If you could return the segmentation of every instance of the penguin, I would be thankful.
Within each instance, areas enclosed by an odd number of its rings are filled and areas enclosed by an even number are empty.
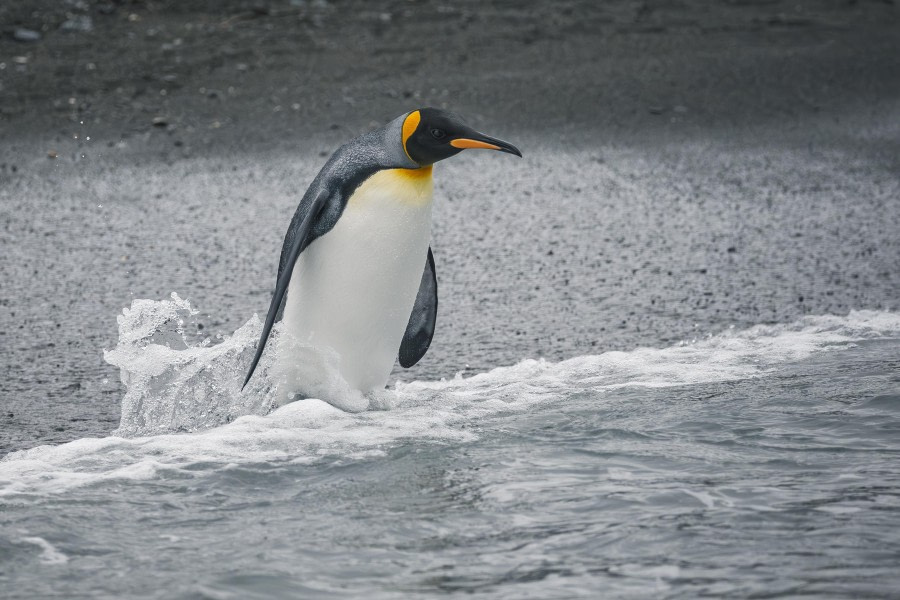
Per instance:
[[[340,374],[350,387],[365,394],[385,388],[396,358],[404,369],[414,366],[427,352],[434,334],[438,303],[435,263],[430,245],[433,183],[431,166],[466,149],[488,149],[523,156],[516,146],[473,130],[456,114],[437,108],[422,108],[402,115],[380,128],[357,137],[336,150],[308,187],[289,225],[281,251],[275,289],[256,351],[242,388],[246,386],[259,362],[275,321],[283,319],[283,332],[304,344],[336,352]],[[288,380],[287,395],[304,394],[301,381]],[[278,361],[289,369],[293,356],[278,356]]]

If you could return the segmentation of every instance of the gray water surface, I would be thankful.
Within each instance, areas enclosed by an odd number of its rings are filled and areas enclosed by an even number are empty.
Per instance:
[[[315,399],[291,403],[266,416],[250,416],[196,433],[89,439],[13,453],[0,462],[0,582],[7,597],[267,598],[272,597],[355,597],[390,598],[478,594],[490,598],[766,596],[890,597],[900,584],[896,569],[900,502],[900,315],[864,310],[845,317],[809,317],[792,324],[758,327],[676,346],[578,357],[559,363],[528,361],[470,378],[399,385],[386,409],[349,415]]]

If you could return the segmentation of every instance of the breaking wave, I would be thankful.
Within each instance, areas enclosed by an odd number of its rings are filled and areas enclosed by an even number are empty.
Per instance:
[[[559,363],[533,359],[466,378],[426,382],[398,383],[395,388],[367,399],[369,411],[349,412],[314,398],[279,405],[276,382],[270,381],[273,354],[268,351],[247,390],[239,390],[262,326],[256,315],[226,339],[194,341],[186,334],[197,311],[175,294],[163,301],[137,300],[119,316],[119,344],[104,357],[119,368],[127,390],[123,399],[121,424],[111,437],[86,439],[11,453],[0,462],[0,495],[52,493],[105,480],[154,478],[163,473],[191,473],[237,463],[282,461],[315,462],[325,456],[358,457],[381,453],[405,439],[464,442],[478,437],[478,423],[487,416],[551,406],[589,396],[592,402],[602,401],[603,394],[622,387],[658,388],[752,378],[819,352],[840,350],[862,340],[900,337],[900,314],[881,311],[855,311],[846,316],[808,316],[790,324],[758,326],[742,331],[730,331],[702,340],[661,349],[647,348],[577,357]],[[327,360],[309,370],[320,386],[344,386]]]

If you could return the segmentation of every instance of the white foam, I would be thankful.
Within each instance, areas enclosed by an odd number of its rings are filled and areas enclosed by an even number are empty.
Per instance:
[[[118,316],[119,341],[115,349],[103,353],[106,361],[118,367],[127,390],[122,402],[120,426],[115,433],[124,437],[177,431],[190,432],[225,424],[243,415],[266,415],[286,399],[278,390],[285,377],[273,357],[274,349],[289,352],[300,364],[293,375],[304,377],[304,388],[331,399],[334,404],[346,410],[360,411],[368,408],[369,400],[343,382],[337,367],[338,356],[283,337],[280,322],[272,331],[271,340],[254,376],[243,391],[241,387],[263,326],[256,314],[232,335],[215,344],[209,339],[197,344],[188,339],[185,330],[199,312],[175,293],[163,301],[136,300]]]
[[[839,350],[860,340],[884,337],[900,337],[900,313],[856,310],[845,317],[828,316],[808,317],[787,325],[761,326],[662,349],[645,348],[578,357],[557,363],[532,359],[468,378],[400,384],[370,401],[382,409],[350,414],[317,399],[300,400],[265,413],[272,393],[264,365],[258,384],[243,395],[239,393],[240,379],[259,330],[259,322],[254,318],[219,346],[172,348],[174,341],[153,349],[146,336],[159,335],[160,323],[170,321],[173,311],[190,312],[190,306],[175,298],[138,308],[155,319],[156,327],[145,327],[151,317],[134,320],[136,327],[125,331],[128,342],[106,355],[122,367],[129,388],[123,403],[123,425],[115,436],[99,439],[84,439],[57,446],[44,446],[12,453],[0,461],[0,495],[57,493],[74,487],[106,481],[150,479],[172,473],[191,478],[203,472],[196,465],[215,470],[235,464],[286,460],[311,463],[325,456],[358,457],[381,453],[403,440],[467,442],[477,437],[477,426],[487,417],[565,402],[582,391],[601,392],[626,386],[663,387],[751,378],[817,352]],[[202,430],[211,409],[218,417],[239,415],[231,423]],[[207,411],[207,416],[191,421],[191,411]],[[176,434],[187,425],[200,431]],[[121,320],[130,323],[134,315],[128,311]],[[125,438],[137,430],[144,435]]]
[[[240,391],[242,376],[239,366],[248,362],[261,327],[256,315],[221,343],[212,346],[208,340],[194,345],[185,337],[185,326],[199,312],[173,292],[170,299],[160,301],[136,300],[118,316],[119,341],[115,349],[104,353],[104,359],[120,368],[121,378],[127,389],[122,402],[122,413],[118,435],[135,435],[172,431],[189,431],[222,424],[244,414],[264,414],[272,410],[273,396],[257,384],[249,387],[246,394]]]
[[[45,564],[56,565],[68,563],[68,557],[57,549],[48,541],[40,537],[34,536],[20,538],[20,541],[35,545],[41,548],[40,561]]]

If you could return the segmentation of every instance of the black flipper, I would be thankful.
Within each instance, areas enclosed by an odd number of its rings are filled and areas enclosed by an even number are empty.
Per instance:
[[[427,260],[415,302],[399,351],[399,361],[402,367],[409,368],[416,364],[426,353],[432,340],[435,328],[438,302],[436,274],[434,260],[431,248],[429,246]]]
[[[264,350],[268,338],[277,316],[281,313],[283,304],[297,258],[311,241],[313,228],[327,204],[329,199],[329,193],[321,193],[305,206],[301,205],[294,217],[288,232],[290,239],[290,244],[283,247],[276,286],[256,352],[242,387],[243,389],[252,376]]]

